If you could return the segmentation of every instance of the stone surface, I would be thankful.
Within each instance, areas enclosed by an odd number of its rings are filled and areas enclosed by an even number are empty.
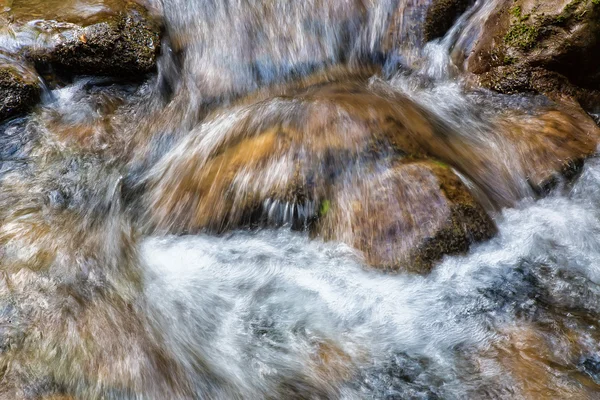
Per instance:
[[[426,272],[442,255],[464,252],[472,242],[489,238],[494,232],[493,223],[453,172],[454,168],[468,178],[478,190],[477,198],[498,208],[513,205],[524,197],[543,192],[565,177],[576,175],[584,159],[594,153],[600,136],[597,126],[574,105],[570,109],[564,103],[561,111],[551,108],[529,111],[503,111],[492,120],[485,140],[473,140],[443,124],[406,98],[390,94],[384,87],[354,83],[312,83],[310,87],[281,89],[281,97],[262,100],[253,98],[232,111],[227,118],[216,115],[178,145],[171,155],[161,160],[150,174],[144,208],[149,209],[150,229],[175,233],[205,230],[220,232],[245,226],[281,225],[287,223],[298,229],[309,227],[314,236],[343,241],[363,251],[370,264],[386,268]]]
[[[585,158],[595,153],[600,131],[589,115],[600,112],[600,2],[593,0],[522,0],[508,1],[500,0],[485,22],[473,51],[468,58],[466,64],[468,70],[476,75],[478,84],[486,88],[505,94],[538,93],[544,95],[554,103],[554,111],[533,116],[509,117],[499,123],[499,128],[514,145],[521,156],[524,171],[535,190],[545,187],[558,176],[575,172]]]
[[[317,201],[326,197],[330,187],[347,173],[351,174],[362,168],[362,163],[387,157],[426,156],[417,138],[425,139],[434,136],[433,127],[417,107],[406,99],[393,103],[357,84],[322,84],[306,89],[292,89],[296,98],[277,98],[256,103],[245,110],[234,111],[233,117],[217,118],[183,141],[176,151],[177,156],[163,159],[156,167],[156,174],[152,178],[149,200],[156,225],[168,231],[177,225],[186,230],[210,229],[219,231],[236,227],[245,222],[268,201],[273,202],[268,208]],[[214,140],[211,129],[215,129],[220,139]]]
[[[327,239],[342,241],[363,251],[370,265],[387,270],[405,270],[421,273],[429,272],[433,265],[445,255],[466,252],[471,243],[488,239],[496,233],[495,224],[449,167],[430,161],[416,161],[397,164],[387,170],[379,171],[357,180],[351,192],[341,191],[332,197],[331,207],[319,221],[317,232]]]
[[[37,103],[40,97],[41,90],[39,81],[31,74],[14,66],[0,64],[0,121],[27,111]]]
[[[532,70],[542,68],[565,76],[575,85],[590,89],[600,89],[600,10],[600,3],[595,0],[554,0],[550,1],[532,0],[518,0],[514,1],[501,1],[486,22],[479,40],[467,62],[468,70],[477,74],[489,74],[485,81],[496,81],[493,89],[504,89],[496,83],[506,75],[514,84],[505,85],[519,91],[518,86],[526,85]]]
[[[434,0],[427,10],[424,23],[424,36],[426,42],[444,36],[458,18],[473,2],[472,0]]]
[[[594,124],[591,119],[576,110],[573,111],[576,116],[570,115],[566,112],[555,110],[549,110],[539,114],[517,114],[507,115],[497,121],[503,137],[510,142],[514,150],[512,154],[515,159],[519,160],[522,173],[536,191],[540,192],[552,187],[558,181],[564,178],[570,178],[577,174],[586,158],[595,154],[600,137],[600,130]]]
[[[216,118],[186,139],[151,172],[146,206],[154,227],[169,232],[224,231],[250,225],[280,225],[287,223],[298,229],[309,228],[314,236],[343,241],[365,253],[370,264],[381,267],[425,272],[444,254],[452,254],[467,250],[470,243],[490,237],[495,230],[491,220],[449,168],[430,161],[410,162],[414,160],[452,153],[449,132],[441,131],[432,116],[404,97],[391,95],[376,87],[368,88],[361,84],[341,84],[332,83],[291,90],[294,96],[267,100],[239,110],[225,119]],[[218,132],[218,139],[211,133]]]
[[[523,322],[502,329],[498,335],[499,339],[483,357],[489,357],[513,379],[515,387],[519,390],[522,398],[531,399],[592,399],[596,397],[600,386],[597,381],[581,371],[582,368],[573,368],[574,365],[581,365],[581,360],[590,354],[581,345],[587,341],[581,337],[584,330],[580,327],[574,330],[575,324],[570,325],[560,321],[550,328],[541,324]],[[567,378],[557,379],[549,365],[556,369],[569,370]]]

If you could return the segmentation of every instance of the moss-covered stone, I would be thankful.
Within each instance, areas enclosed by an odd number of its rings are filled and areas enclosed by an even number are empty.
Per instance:
[[[426,41],[429,41],[444,36],[446,32],[450,29],[456,20],[473,2],[472,0],[434,0],[428,9],[425,17],[424,26],[424,37]]]
[[[500,66],[517,66],[520,71],[524,71],[541,68],[564,75],[574,84],[589,89],[600,89],[600,9],[593,0],[554,0],[550,1],[532,0],[516,0],[512,2],[501,2],[483,26],[482,33],[467,63],[469,70],[477,74],[488,74],[485,80],[489,80],[489,75],[495,74],[493,87],[512,87],[515,80],[514,68],[508,76]],[[504,79],[508,79],[507,83],[500,84]]]
[[[41,90],[38,82],[33,78],[21,73],[18,69],[10,66],[0,66],[0,121],[27,111],[38,102],[40,96]]]
[[[534,46],[539,36],[540,32],[538,27],[524,23],[519,23],[512,26],[505,36],[505,42],[510,45],[517,47],[521,49],[526,50]]]

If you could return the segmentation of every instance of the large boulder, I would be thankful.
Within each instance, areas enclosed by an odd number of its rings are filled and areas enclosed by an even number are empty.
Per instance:
[[[44,2],[41,8],[36,1],[24,0],[14,2],[11,7],[6,9],[3,18],[8,22],[1,31],[0,50],[6,53],[15,53],[23,56],[39,66],[49,65],[60,71],[75,74],[83,74],[137,77],[155,69],[160,42],[160,25],[150,13],[140,5],[131,1],[87,0],[83,2],[67,1],[54,4]]]
[[[152,225],[161,230],[170,231],[176,227],[185,231],[204,229],[220,231],[237,227],[264,211],[270,222],[283,221],[285,207],[298,219],[313,217],[316,205],[327,198],[332,187],[346,175],[356,173],[381,159],[411,157],[425,158],[426,154],[420,143],[434,137],[434,127],[424,112],[406,98],[400,98],[390,101],[383,92],[376,93],[357,83],[320,83],[305,89],[291,89],[286,96],[270,98],[234,109],[207,117],[206,122],[181,141],[174,151],[159,161],[146,182],[150,189],[146,199]]]
[[[396,270],[426,272],[445,254],[454,254],[467,250],[470,244],[490,237],[495,231],[493,222],[449,167],[425,159],[451,153],[445,132],[439,131],[434,118],[406,98],[394,96],[375,86],[369,88],[359,84],[323,84],[297,92],[294,96],[271,99],[235,110],[230,114],[212,116],[157,164],[149,174],[146,183],[148,191],[144,198],[149,230],[176,233],[204,230],[220,232],[245,226],[289,224],[298,229],[308,228],[315,237],[345,242],[364,252],[370,265]]]
[[[315,236],[342,241],[361,250],[372,265],[392,269],[426,272],[442,255],[464,252],[471,243],[490,237],[494,230],[492,222],[454,172],[458,171],[472,182],[478,200],[490,208],[514,205],[521,199],[544,191],[577,172],[584,159],[595,152],[600,134],[592,120],[574,109],[573,115],[547,105],[526,112],[516,110],[496,112],[487,128],[477,132],[477,138],[449,127],[408,99],[392,92],[381,82],[315,82],[310,87],[281,89],[279,98],[268,94],[262,101],[253,96],[224,113],[215,113],[160,160],[142,183],[146,191],[141,209],[148,210],[145,219],[149,231],[180,233],[202,230],[221,232],[240,227],[289,224],[300,229],[308,227]],[[136,154],[146,154],[142,144],[136,147]]]

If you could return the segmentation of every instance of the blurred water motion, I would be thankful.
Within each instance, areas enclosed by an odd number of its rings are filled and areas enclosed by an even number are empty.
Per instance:
[[[13,399],[308,399],[596,398],[600,381],[599,332],[600,280],[600,163],[592,157],[598,141],[589,121],[541,96],[501,96],[469,89],[461,65],[495,1],[475,1],[444,38],[425,44],[422,29],[426,0],[289,0],[161,0],[148,5],[163,17],[166,31],[157,73],[140,84],[107,78],[81,77],[47,86],[42,105],[29,115],[3,122],[0,140],[0,260],[3,268],[0,283],[0,398]],[[81,14],[81,7],[101,7],[109,2],[42,2],[13,0],[13,12],[51,20],[53,12]],[[0,33],[2,51],[25,39]]]

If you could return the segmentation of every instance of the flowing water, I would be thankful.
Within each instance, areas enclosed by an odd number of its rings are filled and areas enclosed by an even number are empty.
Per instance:
[[[493,399],[598,398],[600,390],[600,161],[591,157],[576,180],[546,187],[549,169],[527,144],[527,126],[555,112],[555,105],[541,96],[501,96],[470,88],[462,64],[496,0],[476,1],[443,39],[424,44],[421,26],[428,0],[279,0],[155,0],[149,4],[166,22],[158,73],[139,85],[106,78],[78,77],[66,85],[49,85],[41,105],[29,115],[3,123],[0,139],[2,278],[0,282],[0,398],[34,398],[61,393],[83,399],[330,399]],[[385,172],[404,157],[421,153],[453,168],[492,215],[499,228],[494,239],[472,246],[468,254],[446,257],[428,274],[386,273],[368,266],[368,257],[341,240],[325,241],[310,230],[330,198],[353,205],[371,194],[363,182],[384,182]],[[397,238],[401,250],[411,246],[426,227],[417,227]],[[341,216],[333,228],[343,240],[347,221]],[[550,143],[556,147],[584,146],[577,141]],[[396,128],[405,133],[400,139],[388,133]],[[403,203],[388,209],[402,214]],[[537,199],[542,186],[549,195]],[[15,38],[0,43],[19,44]]]

